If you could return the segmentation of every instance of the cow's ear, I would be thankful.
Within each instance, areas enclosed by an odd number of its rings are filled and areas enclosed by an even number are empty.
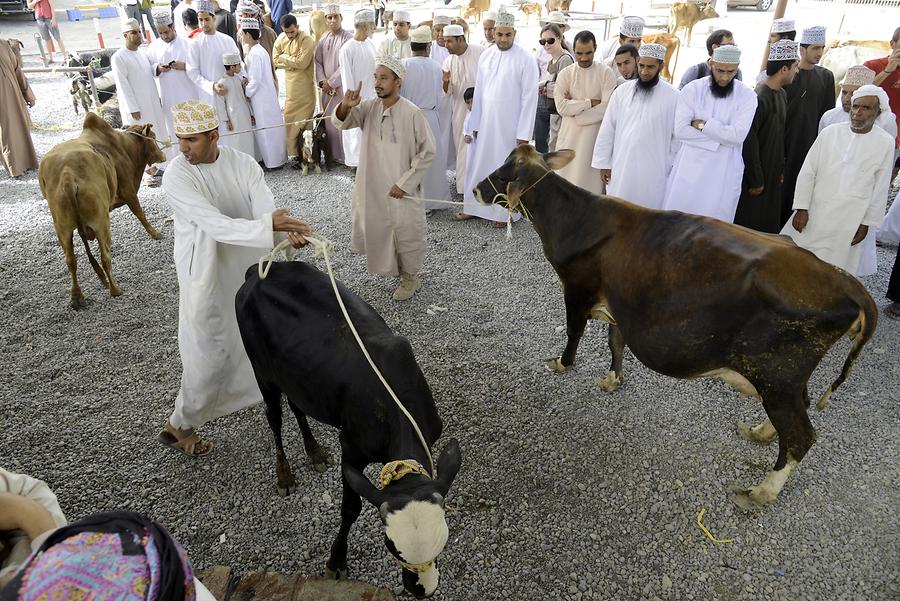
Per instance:
[[[438,489],[442,496],[446,497],[449,490],[460,468],[461,462],[461,454],[459,444],[455,438],[451,438],[445,446],[438,459],[438,466],[437,464],[438,475],[437,479]]]
[[[365,476],[362,472],[348,465],[344,465],[342,469],[343,478],[349,487],[361,497],[367,500],[376,507],[380,507],[387,499],[383,492],[375,487]]]
[[[575,151],[570,149],[556,151],[543,154],[543,159],[551,170],[558,170],[569,164],[575,158]]]
[[[150,133],[152,128],[151,124],[145,124],[141,129],[141,133],[145,136],[149,136]]]

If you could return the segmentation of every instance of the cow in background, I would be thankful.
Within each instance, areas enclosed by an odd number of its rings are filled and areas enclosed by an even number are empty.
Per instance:
[[[646,34],[642,36],[642,43],[653,43],[663,45],[666,49],[663,67],[660,76],[671,83],[673,79],[680,50],[680,41],[678,37],[671,33],[663,33]],[[674,54],[674,62],[672,58]]]
[[[321,464],[327,456],[310,431],[307,417],[340,429],[342,475],[341,524],[326,565],[326,576],[343,578],[347,576],[348,533],[361,512],[363,497],[377,508],[384,526],[384,540],[389,552],[401,565],[404,588],[418,598],[434,594],[439,576],[435,561],[449,539],[443,503],[461,463],[458,441],[450,438],[439,457],[434,474],[429,455],[408,419],[387,392],[365,358],[344,319],[328,276],[301,261],[273,263],[265,280],[260,278],[256,264],[247,271],[246,280],[236,295],[236,314],[241,336],[265,403],[266,415],[275,438],[277,486],[280,493],[287,494],[297,485],[282,445],[282,393],[300,425],[306,451],[314,464]],[[394,334],[374,308],[338,282],[337,289],[355,326],[372,359],[420,429],[424,441],[431,450],[444,427],[427,382],[406,339]],[[382,488],[375,487],[362,472],[371,463],[385,464],[380,477]]]
[[[562,12],[568,16],[572,0],[547,0],[546,7],[548,14],[551,12],[556,11]]]
[[[160,234],[148,222],[136,195],[146,166],[166,161],[159,148],[150,124],[129,126],[123,131],[115,130],[95,113],[88,113],[85,118],[82,132],[79,137],[59,144],[52,148],[40,163],[39,180],[41,192],[48,202],[58,240],[63,249],[72,281],[70,300],[72,307],[77,309],[84,305],[84,296],[78,283],[72,233],[77,230],[83,242],[89,260],[100,281],[113,297],[121,295],[122,291],[117,284],[111,269],[110,249],[112,244],[109,211],[126,204],[153,239],[160,239]],[[100,254],[100,264],[96,261],[87,242],[96,238]]]
[[[309,23],[309,31],[317,45],[319,41],[329,30],[324,12],[321,10],[317,9],[310,12]]]
[[[853,276],[822,261],[784,236],[764,234],[714,219],[679,212],[646,209],[613,197],[592,195],[553,172],[571,162],[575,151],[563,150],[542,155],[526,144],[512,151],[505,163],[475,188],[476,198],[520,211],[530,218],[548,259],[563,284],[568,341],[562,356],[546,361],[547,367],[555,371],[571,370],[588,318],[608,321],[612,366],[600,385],[610,393],[620,387],[625,344],[644,365],[664,375],[683,379],[718,378],[745,394],[760,398],[769,420],[742,433],[757,441],[768,442],[778,436],[779,451],[775,466],[759,485],[739,491],[734,500],[741,506],[773,503],[790,475],[816,440],[808,414],[808,380],[830,347],[845,334],[854,341],[840,373],[816,404],[819,410],[848,375],[856,358],[875,331],[879,310],[863,285]]]
[[[474,18],[476,24],[482,22],[482,14],[490,10],[491,0],[469,0],[468,5],[464,8],[462,21],[467,22],[470,18]],[[454,18],[453,23],[458,24]],[[467,25],[465,29],[469,29]]]
[[[671,5],[668,32],[673,34],[677,34],[679,29],[684,29],[685,33],[684,38],[690,47],[692,30],[697,23],[703,20],[720,17],[715,10],[712,2],[707,1],[705,4],[696,4],[692,2],[676,2]]]

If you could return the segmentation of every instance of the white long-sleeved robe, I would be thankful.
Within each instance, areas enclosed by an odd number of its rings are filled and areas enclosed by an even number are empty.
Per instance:
[[[252,46],[245,57],[245,64],[249,81],[246,90],[246,95],[249,99],[257,128],[269,127],[270,128],[254,132],[257,148],[266,167],[272,169],[283,165],[288,161],[285,127],[275,127],[285,123],[271,69],[271,60],[265,49],[258,43]]]
[[[447,176],[447,143],[438,143],[447,140],[446,132],[451,127],[447,116],[441,109],[441,104],[444,100],[442,85],[442,71],[429,57],[415,56],[402,61],[407,70],[400,91],[401,95],[419,108],[425,116],[435,140],[435,153],[434,158],[422,182],[423,198],[446,200],[450,197]],[[447,209],[449,205],[426,202],[425,209]]]
[[[435,41],[431,43],[430,54],[430,58],[436,62],[440,68],[443,66],[444,62],[449,55],[449,52],[445,46],[441,46]]]
[[[187,76],[186,69],[191,41],[184,37],[177,35],[172,41],[167,43],[161,38],[157,38],[147,47],[147,54],[150,61],[154,75],[157,73],[156,69],[157,65],[167,65],[172,61],[179,61],[185,63],[185,70],[171,70],[156,75],[156,81],[169,137],[174,141],[176,139],[171,110],[174,105],[197,98],[196,86]]]
[[[472,110],[469,119],[469,128],[478,134],[477,141],[467,163],[464,197],[464,213],[495,221],[507,221],[508,211],[497,205],[483,206],[475,200],[473,189],[481,181],[502,165],[519,140],[531,140],[533,132],[538,96],[538,68],[529,51],[514,43],[509,50],[503,51],[494,45],[484,51],[479,61]],[[514,220],[521,216],[516,214]]]
[[[190,32],[184,24],[183,19],[183,12],[188,8],[193,8],[193,5],[183,0],[172,9],[173,26],[177,33],[177,36],[187,40],[187,37]]]
[[[123,125],[151,124],[153,133],[159,141],[169,137],[167,127],[153,73],[153,68],[147,55],[141,50],[133,51],[121,46],[111,57],[111,66],[115,81],[120,113]],[[168,160],[175,156],[174,148],[171,147],[163,151]],[[135,120],[132,116],[134,112],[140,112],[140,118]]]
[[[215,96],[215,105],[219,116],[220,124],[219,128],[220,136],[219,147],[230,147],[249,155],[257,161],[261,160],[261,155],[256,145],[254,132],[248,131],[244,133],[230,134],[231,131],[238,132],[252,128],[250,104],[246,97],[240,76],[236,75],[232,76],[225,75],[218,81],[227,88],[227,96]],[[227,123],[230,119],[233,129],[229,131]]]
[[[883,223],[881,228],[871,228],[864,240],[860,244],[861,248],[860,253],[861,259],[855,273],[859,278],[877,273],[877,260],[876,239],[889,238],[891,228],[900,226],[900,209],[895,208],[899,203],[894,203]],[[849,123],[850,115],[840,105],[828,111],[821,118],[819,124],[819,133],[828,126],[839,123]],[[875,125],[893,137],[897,137],[897,124],[895,115],[889,111],[881,113],[876,119]],[[888,229],[887,236],[882,235],[882,229]]]
[[[592,166],[596,169],[611,169],[611,176],[607,190],[608,194],[651,209],[661,209],[664,200],[667,180],[679,144],[674,135],[674,127],[679,91],[661,79],[648,95],[642,94],[635,95],[636,81],[630,80],[617,87],[611,98],[597,136],[593,152]]]
[[[364,101],[375,97],[374,84],[374,79],[376,48],[370,38],[361,42],[355,39],[350,39],[343,44],[340,50],[340,63],[341,85],[344,92],[348,90],[355,90],[361,81],[360,98]],[[362,135],[361,131],[355,129],[345,130],[342,133],[344,160],[345,165],[352,167],[358,166],[360,161],[360,148]],[[340,99],[336,100],[334,108],[340,103]]]
[[[894,138],[878,127],[865,134],[853,133],[849,124],[835,124],[824,129],[815,140],[806,157],[799,173],[792,208],[808,210],[809,220],[802,233],[793,228],[793,217],[786,223],[781,233],[789,236],[800,246],[814,253],[818,258],[851,273],[856,273],[862,256],[862,243],[851,246],[852,239],[860,225],[867,225],[872,230],[883,222],[893,160]]]
[[[443,71],[450,73],[450,80],[446,94],[450,105],[452,126],[450,134],[452,144],[455,150],[456,188],[458,193],[462,194],[464,190],[467,158],[470,145],[464,142],[464,123],[469,112],[464,100],[465,90],[475,85],[479,60],[486,47],[469,44],[465,52],[460,55],[450,54],[443,64]]]
[[[211,105],[215,103],[213,85],[224,76],[223,54],[230,53],[240,54],[234,39],[223,33],[217,31],[211,35],[200,33],[189,41],[189,52],[186,73],[189,79],[195,84],[197,91],[197,99]],[[238,74],[245,76],[243,69]]]
[[[574,184],[597,195],[604,193],[604,185],[598,170],[591,166],[594,145],[611,97],[616,88],[617,81],[614,71],[605,65],[595,62],[588,68],[582,68],[576,63],[564,68],[557,76],[553,91],[555,103],[562,120],[556,143],[556,150],[573,149],[576,153],[575,158],[566,166],[558,171],[558,174]],[[598,105],[591,107],[593,99],[600,100]]]
[[[728,222],[733,222],[740,194],[744,165],[742,155],[743,143],[750,129],[757,105],[756,92],[736,80],[730,95],[724,98],[714,97],[710,90],[710,76],[689,83],[682,89],[676,109],[674,133],[681,144],[668,180],[663,208],[712,217]],[[706,122],[702,132],[691,126],[691,121],[698,119]]]
[[[405,59],[412,56],[411,41],[409,38],[405,40],[400,40],[393,36],[389,36],[382,41],[378,48],[378,55],[392,56],[398,59]]]
[[[409,196],[422,197],[421,186],[435,153],[435,141],[425,115],[411,102],[402,97],[386,110],[380,98],[366,100],[350,110],[344,121],[339,120],[336,113],[331,119],[339,129],[360,128],[362,135],[360,161],[353,188],[352,209],[352,252],[366,254],[368,269],[371,273],[396,276],[402,272],[413,275],[422,269],[425,252],[425,221],[424,206],[421,200],[397,199],[388,196],[389,191],[395,184]]]
[[[272,230],[273,196],[265,182],[262,170],[252,157],[228,147],[221,147],[215,163],[192,165],[181,154],[173,160],[163,176],[163,188],[174,214],[174,257],[179,286],[179,310],[178,343],[183,366],[181,384],[170,421],[177,428],[198,428],[208,421],[253,405],[262,400],[253,371],[243,345],[236,321],[234,299],[249,266],[253,265],[283,237]]]

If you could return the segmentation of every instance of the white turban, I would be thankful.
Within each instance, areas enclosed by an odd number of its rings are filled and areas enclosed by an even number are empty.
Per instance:
[[[126,20],[121,23],[121,29],[122,33],[126,33],[132,31],[140,31],[141,29],[139,24],[137,20],[132,18]]]
[[[862,86],[853,93],[852,98],[852,102],[859,98],[873,96],[877,97],[879,101],[881,112],[890,112],[889,100],[885,91],[881,87],[871,84]]]
[[[433,21],[433,25],[448,25],[452,22],[450,16],[444,15],[435,15]]]
[[[723,45],[718,47],[714,50],[712,60],[719,63],[736,65],[740,63],[741,51],[737,46],[731,45]]]
[[[164,10],[166,11],[154,12],[152,14],[154,23],[158,26],[162,25],[165,26],[171,26],[173,22],[172,16],[170,10]]]
[[[397,23],[398,22],[402,22],[411,23],[411,15],[409,11],[403,10],[395,10],[393,13],[393,22]]]
[[[497,13],[494,11],[488,11],[483,14],[483,21],[496,21]]]
[[[375,58],[375,62],[376,66],[383,66],[393,72],[400,78],[404,78],[406,74],[406,70],[402,62],[398,59],[390,55],[381,55]]]
[[[222,60],[224,66],[231,66],[240,64],[241,61],[238,53],[223,53]]]
[[[443,27],[442,34],[445,37],[454,37],[465,36],[464,31],[461,25],[450,24]]]
[[[422,25],[414,29],[410,32],[410,41],[413,43],[429,43],[433,41],[431,28],[426,25]]]
[[[373,10],[367,9],[361,9],[355,13],[354,20],[354,24],[358,25],[375,21],[375,14]]]
[[[323,11],[326,16],[337,15],[341,14],[340,6],[336,4],[329,4],[323,7]]]

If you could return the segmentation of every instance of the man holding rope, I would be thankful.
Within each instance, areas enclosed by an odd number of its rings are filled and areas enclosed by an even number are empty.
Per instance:
[[[234,297],[243,282],[246,269],[277,244],[286,235],[295,248],[303,246],[312,230],[309,225],[288,215],[288,209],[275,209],[273,194],[265,183],[262,169],[251,156],[227,147],[219,147],[219,119],[214,107],[193,99],[173,107],[173,119],[181,155],[172,160],[163,177],[163,188],[174,214],[174,254],[179,285],[179,315],[178,338],[183,371],[174,411],[166,421],[159,437],[161,443],[191,456],[203,456],[211,450],[211,443],[200,439],[196,430],[208,421],[258,403],[262,399],[236,323]]]
[[[390,56],[381,56],[376,59],[375,90],[378,97],[361,101],[362,82],[346,92],[332,119],[335,127],[344,130],[359,128],[362,134],[358,172],[354,183],[352,203],[352,252],[367,254],[368,272],[402,278],[392,296],[396,301],[409,300],[422,285],[418,274],[424,264],[425,246],[425,211],[420,189],[424,178],[435,156],[435,140],[426,117],[416,105],[400,96],[400,87],[407,70],[398,59]]]

